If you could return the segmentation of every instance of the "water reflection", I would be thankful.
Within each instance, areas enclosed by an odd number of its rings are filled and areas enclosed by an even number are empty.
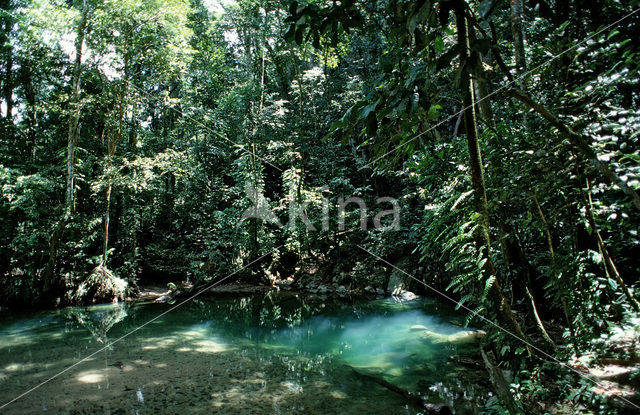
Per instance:
[[[459,413],[476,413],[475,407],[487,394],[476,382],[483,377],[453,363],[450,356],[474,353],[473,346],[425,340],[425,329],[444,338],[460,331],[458,316],[441,304],[427,300],[401,304],[385,300],[348,302],[319,297],[272,293],[199,299],[181,307],[133,334],[89,361],[15,403],[12,412],[30,413],[43,405],[55,411],[73,408],[79,413],[96,411],[154,413],[170,406],[176,412],[209,413],[213,410],[224,413],[419,413],[420,409],[408,405],[406,399],[382,385],[386,382],[456,408]],[[28,316],[15,316],[0,322],[0,398],[6,401],[163,312],[169,306],[153,304],[135,305],[120,304],[80,308]],[[383,382],[371,382],[372,376]]]
[[[123,320],[128,316],[127,309],[129,305],[125,303],[119,303],[117,304],[96,306],[89,308],[70,307],[62,310],[66,318],[74,320],[80,325],[89,331],[93,338],[102,344],[107,345],[107,334],[112,327]]]

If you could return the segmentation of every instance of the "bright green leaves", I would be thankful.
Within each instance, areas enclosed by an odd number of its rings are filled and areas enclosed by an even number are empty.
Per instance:
[[[442,53],[444,50],[444,43],[441,36],[439,35],[435,37],[434,43],[434,47],[437,52]]]
[[[442,109],[442,105],[436,104],[430,107],[427,114],[427,120],[432,121],[438,119],[440,116],[440,110]]]

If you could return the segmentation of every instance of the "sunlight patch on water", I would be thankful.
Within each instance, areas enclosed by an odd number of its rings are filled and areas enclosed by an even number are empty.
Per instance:
[[[330,392],[330,396],[335,399],[347,399],[348,397],[344,392],[336,390],[334,390]]]
[[[166,336],[164,337],[152,337],[143,339],[144,346],[142,346],[142,350],[155,350],[168,348],[174,346],[177,340],[176,336]]]
[[[230,349],[222,342],[211,339],[207,339],[205,340],[201,340],[194,343],[197,346],[196,351],[202,353],[217,353],[224,352]]]
[[[88,372],[84,371],[86,372],[80,372],[76,378],[79,382],[93,384],[102,382],[105,378],[104,374],[93,371]]]
[[[11,363],[7,365],[1,370],[4,372],[8,372],[8,374],[15,374],[18,372],[27,372],[35,370],[42,370],[51,367],[52,363]]]

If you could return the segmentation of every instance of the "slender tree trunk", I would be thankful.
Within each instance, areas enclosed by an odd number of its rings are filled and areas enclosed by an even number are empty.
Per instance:
[[[511,0],[512,18],[512,22],[511,26],[512,30],[513,40],[515,55],[516,72],[518,76],[522,75],[526,70],[526,61],[524,43],[525,38],[523,28],[523,0]]]
[[[108,246],[109,234],[110,212],[111,198],[112,184],[110,176],[108,182],[106,193],[106,206],[104,220],[104,234],[103,251],[102,264],[106,267],[107,260]]]
[[[111,206],[112,180],[111,173],[113,165],[113,159],[115,156],[117,146],[123,136],[125,118],[125,100],[127,95],[128,75],[128,71],[129,65],[127,64],[128,60],[126,56],[126,43],[125,45],[125,67],[122,88],[118,98],[118,126],[114,137],[111,131],[107,131],[107,155],[108,159],[107,176],[106,203],[104,222],[104,231],[103,254],[102,264],[105,268],[107,264],[109,236],[110,208]]]
[[[299,112],[301,117],[302,117],[304,109],[303,103],[304,95],[303,86],[303,82],[301,70],[297,57],[296,58],[294,54],[294,63],[295,73],[298,85],[299,93]]]
[[[134,99],[132,103],[132,111],[130,123],[129,142],[129,151],[135,156],[137,155],[138,133],[138,121],[137,117],[138,109],[138,103],[135,97],[135,90],[133,93]],[[131,259],[132,264],[136,264],[137,248],[137,238],[138,224],[135,220],[134,224],[130,225],[128,230],[130,239]],[[131,206],[130,209],[134,212],[128,217],[135,218],[138,216],[138,207],[134,202],[136,197],[137,191],[135,187],[131,190],[131,194],[125,194],[123,203],[125,207],[122,209],[126,210],[126,206]],[[134,83],[138,80],[141,69],[139,62],[131,81],[140,89],[142,89]],[[133,182],[136,180],[137,172],[135,168],[131,172]]]
[[[13,29],[14,21],[11,1],[7,0],[0,0],[0,10],[5,12],[0,21],[2,24],[0,36],[0,49],[4,57],[4,77],[2,85],[2,94],[5,101],[6,110],[5,119],[9,121],[13,120],[13,91],[14,87],[13,74],[13,49],[11,42],[10,35]]]
[[[129,150],[135,155],[138,141],[138,127],[137,112],[138,108],[137,107],[137,103],[134,101],[132,104],[131,113],[129,137]]]
[[[5,77],[4,81],[3,90],[5,100],[6,110],[5,119],[9,121],[13,121],[13,90],[14,86],[13,77],[13,53],[12,48],[9,44],[6,51],[7,55],[5,62]]]
[[[568,311],[568,307],[566,299],[563,294],[558,279],[559,279],[556,265],[555,252],[549,225],[539,203],[537,197],[533,194],[533,200],[536,206],[539,215],[544,226],[544,230],[550,255],[550,260],[552,276],[552,281],[560,297],[563,308],[563,312],[569,329],[573,337],[574,333],[573,326]]]
[[[260,93],[259,112],[258,117],[261,118],[264,104],[265,84],[266,55],[266,48],[265,46],[268,42],[265,36],[263,30],[262,34],[260,54],[261,55],[260,82]],[[265,28],[269,27],[269,17],[268,12],[265,8],[264,15],[264,26]]]
[[[510,415],[516,415],[520,413],[519,411],[514,397],[510,390],[509,384],[506,379],[502,371],[499,367],[494,355],[491,351],[485,353],[484,348],[480,347],[480,352],[490,377],[491,382],[494,386],[497,395],[501,402],[503,403]]]
[[[68,215],[75,211],[74,185],[75,150],[78,138],[80,113],[80,96],[82,53],[82,47],[87,27],[89,8],[85,0],[84,0],[76,30],[75,49],[76,54],[74,63],[72,79],[72,95],[69,103],[71,114],[69,122],[67,153],[67,177],[64,215],[58,223],[49,241],[49,256],[46,268],[43,273],[43,282],[42,295],[46,302],[54,303],[63,285],[56,277],[56,261],[59,244],[67,225]]]
[[[482,66],[482,59],[479,58],[474,72],[473,79],[475,93],[478,98],[478,106],[479,112],[484,121],[491,127],[495,127],[495,123],[493,113],[491,106],[491,102],[488,98],[488,81],[486,72]]]
[[[609,276],[614,278],[624,293],[633,309],[636,311],[640,311],[640,309],[636,300],[622,278],[605,245],[595,221],[592,208],[591,196],[581,189],[586,216],[590,226],[595,236],[604,261],[607,272]],[[589,189],[589,184],[587,180],[587,189]]]
[[[31,146],[31,156],[33,162],[35,160],[37,149],[37,121],[36,96],[35,89],[33,85],[33,77],[30,66],[30,62],[25,60],[21,62],[20,80],[24,93],[26,103],[25,107],[27,115],[27,145]]]
[[[478,53],[478,57],[473,62],[472,75],[475,95],[479,112],[480,115],[486,124],[491,127],[495,127],[495,122],[490,99],[488,99],[489,83],[485,69],[484,71],[483,56]],[[474,31],[469,28],[469,33],[472,38],[475,39]]]
[[[492,279],[489,289],[488,297],[500,322],[517,336],[526,341],[526,337],[514,316],[508,302],[503,294],[496,275],[496,271],[491,256],[491,249],[489,229],[489,216],[487,198],[485,189],[483,168],[480,147],[478,139],[474,101],[474,88],[466,65],[470,57],[470,50],[468,26],[467,19],[462,8],[457,8],[456,13],[456,21],[458,36],[458,43],[460,47],[460,66],[461,70],[460,79],[463,97],[464,121],[470,160],[471,177],[474,193],[475,209],[480,217],[480,224],[476,237],[476,244],[484,259],[483,273],[486,280]],[[528,344],[526,349],[531,353]]]
[[[548,334],[541,319],[540,319],[535,302],[534,298],[530,291],[529,287],[527,285],[526,291],[531,303],[532,312],[534,316],[538,328],[543,338],[547,344],[551,349],[555,349],[555,344]]]
[[[72,214],[75,210],[75,151],[77,144],[79,133],[80,107],[80,95],[81,85],[83,44],[87,28],[88,12],[88,5],[83,1],[81,13],[76,29],[75,50],[75,58],[72,79],[72,90],[70,104],[71,115],[69,120],[67,146],[67,174],[66,197],[66,211]]]
[[[511,24],[515,62],[515,68],[518,79],[517,85],[523,90],[527,90],[527,78],[521,76],[526,72],[527,66],[524,42],[525,44],[525,34],[523,22],[524,21],[523,14],[523,0],[511,0],[511,9],[512,13]],[[528,115],[527,111],[523,111],[522,117],[525,128],[528,132],[531,132],[531,126],[529,122],[530,117]]]
[[[43,273],[43,281],[42,290],[40,294],[45,303],[53,304],[55,300],[54,298],[57,293],[57,289],[59,285],[55,277],[55,273],[57,253],[59,242],[64,232],[67,225],[67,221],[60,220],[57,224],[49,240],[49,252],[47,264]]]

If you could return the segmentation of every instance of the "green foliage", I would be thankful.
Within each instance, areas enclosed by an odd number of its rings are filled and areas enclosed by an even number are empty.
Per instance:
[[[0,300],[3,305],[112,301],[149,282],[209,284],[266,254],[266,259],[235,276],[251,283],[270,283],[279,278],[314,278],[351,287],[385,287],[391,271],[358,247],[364,247],[453,298],[468,310],[468,324],[485,325],[477,313],[493,321],[508,314],[496,305],[494,286],[514,311],[515,321],[533,344],[543,345],[530,298],[559,348],[553,352],[560,360],[584,349],[604,353],[614,330],[628,320],[634,308],[622,281],[634,292],[640,270],[639,214],[629,197],[603,176],[597,164],[605,164],[629,187],[640,190],[640,129],[638,19],[637,14],[594,36],[596,32],[632,11],[632,6],[615,1],[569,2],[552,10],[546,2],[524,3],[524,59],[531,72],[517,80],[517,87],[582,137],[597,157],[596,163],[556,128],[523,105],[497,92],[519,73],[511,3],[502,1],[415,1],[341,2],[239,0],[215,16],[201,0],[144,0],[68,2],[10,1],[0,16],[0,102]],[[528,358],[522,342],[490,326],[485,341],[514,374],[512,389],[525,409],[537,408],[535,402],[558,400],[570,407],[581,404],[606,412],[604,397],[561,370],[553,370]],[[358,195],[368,204],[367,225],[372,225],[377,196],[398,198],[401,208],[400,230],[359,228],[359,211],[347,209],[344,232],[338,229],[338,200]],[[265,325],[299,324],[305,312],[294,315],[266,304],[246,304]],[[470,71],[475,79],[476,125],[466,122],[459,108],[468,85],[460,83]],[[484,192],[475,191],[469,154],[470,126],[476,130]],[[249,192],[274,213],[275,220],[240,219],[252,202]],[[65,201],[69,139],[75,152],[74,207]],[[76,142],[68,129],[75,109],[73,80],[78,70],[80,83],[80,125]],[[87,22],[81,66],[76,67],[73,42],[85,11]],[[470,29],[468,47],[460,43],[454,18],[464,16]],[[289,206],[303,206],[316,231],[309,230]],[[502,414],[505,406],[494,397],[487,402],[487,411]],[[488,196],[488,218],[478,205],[483,192]],[[321,219],[325,202],[329,213],[326,224]],[[416,283],[411,289],[433,294]]]

